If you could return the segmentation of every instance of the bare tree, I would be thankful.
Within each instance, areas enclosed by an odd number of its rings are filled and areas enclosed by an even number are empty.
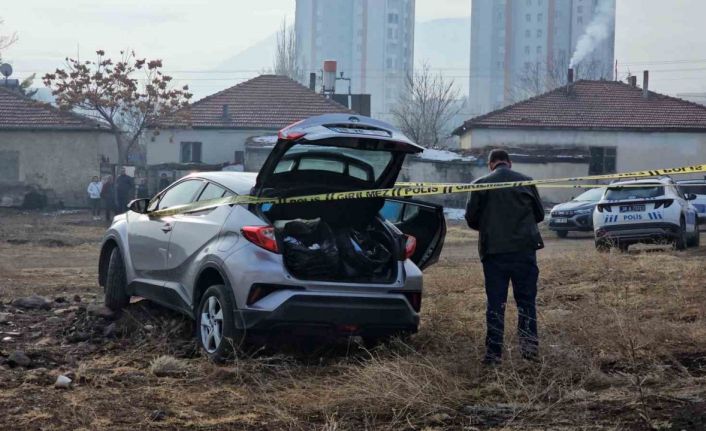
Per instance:
[[[437,147],[449,133],[451,128],[450,121],[461,110],[461,105],[457,103],[459,94],[452,80],[448,82],[440,73],[433,74],[429,65],[425,63],[417,72],[407,76],[405,80],[405,87],[399,96],[396,106],[391,110],[391,114],[398,126],[407,136],[420,145],[430,148]]]
[[[122,58],[116,62],[106,57],[104,50],[98,50],[96,61],[80,61],[76,59],[67,59],[66,69],[57,69],[54,73],[46,74],[43,78],[45,85],[52,88],[58,107],[68,110],[78,109],[84,114],[107,126],[115,136],[120,166],[126,163],[128,154],[137,142],[147,126],[158,119],[175,113],[187,105],[191,95],[188,91],[188,86],[173,88],[171,84],[173,78],[162,73],[162,61],[139,59],[134,52],[121,52]]]
[[[511,102],[517,102],[547,92],[567,84],[567,75],[570,61],[566,58],[554,58],[550,63],[537,63],[527,62],[522,70],[516,74],[513,84],[509,90]],[[575,67],[575,79],[589,79],[593,80],[602,79],[610,75],[610,71],[598,60],[587,60]]]
[[[18,33],[14,32],[9,34],[0,34],[0,61],[1,59],[2,50],[14,44],[17,40],[17,34]],[[0,26],[4,24],[4,20],[0,17]]]
[[[282,21],[280,29],[277,34],[277,43],[274,61],[274,74],[279,75],[286,76],[296,81],[302,81],[302,72],[297,65],[296,50],[296,34],[293,27],[288,27],[286,19]]]

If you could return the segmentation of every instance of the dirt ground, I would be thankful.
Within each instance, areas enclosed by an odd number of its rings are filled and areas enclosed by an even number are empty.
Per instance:
[[[101,315],[102,294],[96,280],[99,239],[106,226],[90,220],[86,213],[49,213],[0,210],[0,430],[163,430],[182,429],[205,430],[237,429],[350,430],[368,429],[421,430],[539,429],[595,430],[706,430],[706,248],[682,252],[644,247],[627,254],[597,254],[589,234],[559,240],[546,232],[547,247],[539,255],[541,273],[538,300],[542,360],[528,364],[518,356],[513,326],[517,314],[511,299],[507,311],[505,362],[497,368],[483,368],[484,298],[482,272],[476,250],[476,235],[460,225],[451,226],[441,261],[426,272],[421,328],[417,335],[368,350],[348,340],[321,343],[299,340],[253,352],[222,366],[209,363],[194,346],[191,321],[144,301],[134,303],[116,320]],[[33,293],[49,299],[42,309],[23,309],[12,302]],[[53,387],[59,374],[72,379],[69,389]]]

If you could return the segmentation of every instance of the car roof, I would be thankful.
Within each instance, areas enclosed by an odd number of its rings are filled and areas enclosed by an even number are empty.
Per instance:
[[[681,180],[677,181],[677,184],[702,184],[706,185],[706,179],[691,179],[689,180]]]
[[[649,178],[645,179],[629,180],[612,183],[606,187],[611,188],[618,187],[624,185],[643,184],[647,185],[652,184],[672,184],[674,183],[672,179],[667,177],[660,178]]]
[[[193,173],[183,177],[183,179],[192,178],[198,178],[203,179],[217,183],[229,189],[239,195],[248,195],[255,184],[257,173],[247,172],[217,171],[212,172],[201,172]]]

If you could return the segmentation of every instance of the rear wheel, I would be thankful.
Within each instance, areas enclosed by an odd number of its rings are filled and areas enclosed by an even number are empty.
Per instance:
[[[568,231],[556,231],[557,236],[560,238],[567,238],[568,234]]]
[[[215,362],[222,362],[234,356],[242,341],[241,331],[237,331],[234,325],[234,312],[235,308],[230,293],[224,285],[213,285],[207,289],[202,298],[196,313],[197,338],[201,347],[209,358]]]
[[[700,233],[697,225],[695,234],[692,237],[689,241],[688,244],[689,247],[699,247],[700,245]]]
[[[110,257],[106,276],[105,289],[105,305],[112,310],[117,311],[128,305],[130,297],[126,292],[126,272],[120,249],[116,246],[112,251]]]
[[[676,235],[676,240],[675,238],[674,245],[675,249],[681,251],[687,249],[687,240],[686,225],[684,219],[680,219],[680,227]]]

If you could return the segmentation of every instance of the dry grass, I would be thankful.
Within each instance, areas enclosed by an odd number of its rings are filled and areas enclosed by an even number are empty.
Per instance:
[[[218,367],[179,344],[188,344],[189,325],[170,313],[128,313],[124,330],[116,341],[74,354],[73,362],[60,359],[67,353],[57,346],[58,368],[77,372],[77,386],[67,393],[49,390],[34,382],[15,384],[25,371],[0,369],[0,427],[74,429],[291,429],[295,430],[424,429],[706,429],[706,269],[702,250],[679,253],[668,251],[602,255],[595,252],[591,240],[548,241],[540,256],[540,289],[538,297],[541,356],[539,363],[528,363],[519,358],[513,329],[517,314],[511,298],[506,318],[506,359],[499,368],[482,368],[485,300],[482,272],[475,248],[475,235],[462,227],[451,226],[443,259],[426,273],[421,332],[410,338],[369,350],[347,344],[311,351],[260,351]],[[56,249],[33,247],[10,257],[18,267],[23,254],[54,256]],[[45,283],[59,284],[49,266]],[[140,328],[146,319],[157,328],[151,333]],[[23,269],[13,267],[13,278],[22,281]],[[26,245],[5,246],[0,243],[0,251]],[[9,285],[0,285],[0,292],[11,292]],[[33,408],[38,402],[45,406],[40,413]],[[41,283],[41,277],[33,272],[32,281]],[[3,302],[20,295],[3,295]],[[169,379],[153,377],[162,375],[179,376]],[[68,404],[71,416],[62,413]]]

